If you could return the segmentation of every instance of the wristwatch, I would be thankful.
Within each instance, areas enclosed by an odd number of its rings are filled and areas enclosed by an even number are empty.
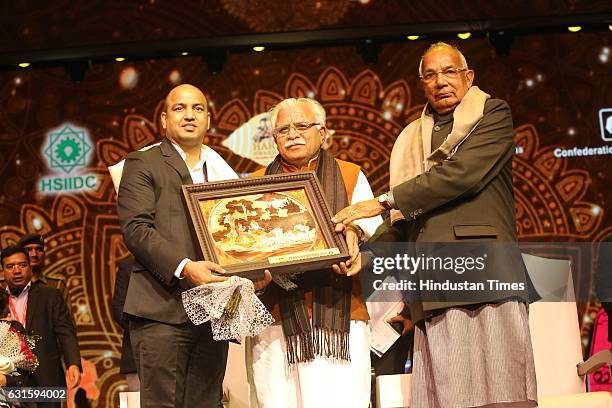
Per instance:
[[[392,209],[392,208],[388,201],[388,194],[386,193],[382,193],[378,198],[379,203],[383,206],[384,209],[388,211]]]

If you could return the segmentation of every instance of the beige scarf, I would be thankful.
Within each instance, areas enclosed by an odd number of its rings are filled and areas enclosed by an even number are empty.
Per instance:
[[[439,148],[431,153],[431,141],[434,124],[434,117],[429,111],[429,103],[425,106],[420,118],[410,123],[399,135],[392,150],[390,161],[390,189],[427,171],[435,164],[439,164],[453,156],[459,146],[471,133],[482,119],[486,101],[491,97],[476,86],[472,86],[455,109],[453,113],[453,128]],[[400,210],[391,210],[391,219],[392,223],[404,218]]]

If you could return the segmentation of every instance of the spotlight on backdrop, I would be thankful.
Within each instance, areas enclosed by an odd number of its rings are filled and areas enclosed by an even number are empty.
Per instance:
[[[203,58],[208,68],[209,73],[213,75],[217,74],[221,72],[225,63],[227,59],[227,50],[223,49],[219,49],[217,50],[209,50],[204,54]]]
[[[64,66],[64,68],[67,73],[72,81],[76,83],[80,83],[83,81],[87,71],[91,68],[91,61],[87,60],[88,61],[73,61],[67,62]]]
[[[498,56],[508,56],[512,47],[514,40],[514,36],[510,33],[503,31],[496,31],[492,32],[488,32],[487,36],[491,45],[493,46]]]
[[[371,40],[366,40],[362,43],[357,45],[356,48],[357,52],[361,57],[363,61],[366,65],[376,65],[378,62],[378,56],[380,52],[381,48],[380,44]]]

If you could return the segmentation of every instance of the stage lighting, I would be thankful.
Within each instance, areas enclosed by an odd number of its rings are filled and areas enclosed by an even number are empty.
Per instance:
[[[493,46],[498,56],[508,56],[510,52],[514,40],[514,36],[510,33],[502,31],[498,31],[494,32],[488,32],[487,36],[491,45]]]
[[[471,33],[470,32],[467,32],[463,33],[458,33],[457,35],[460,39],[465,40],[471,37]]]
[[[358,45],[356,47],[357,52],[361,57],[363,61],[366,65],[376,65],[378,62],[378,56],[380,52],[381,48],[380,44],[369,39]]]
[[[28,62],[22,62],[17,65],[22,68],[26,68],[30,66],[31,64]]]
[[[568,30],[573,33],[575,33],[581,31],[582,27],[580,26],[572,26],[568,27]]]
[[[115,61],[120,62],[126,61],[125,60],[125,58],[123,57],[117,57],[116,56]]]
[[[227,50],[223,49],[212,50],[206,51],[206,54],[202,57],[207,65],[209,73],[213,75],[217,74],[221,72],[225,63],[227,59]]]
[[[86,73],[89,69],[91,65],[91,62],[87,60],[88,61],[73,61],[67,62],[64,66],[65,71],[67,72],[73,82],[79,83],[83,81]]]
[[[255,46],[254,45],[253,50],[257,52],[261,52],[265,50],[265,47],[263,46]]]
[[[407,39],[412,41],[417,40],[420,38],[418,35],[409,35],[405,37],[407,38]]]
[[[188,56],[189,54],[189,52],[185,51],[183,52],[181,52],[180,55],[183,56]]]

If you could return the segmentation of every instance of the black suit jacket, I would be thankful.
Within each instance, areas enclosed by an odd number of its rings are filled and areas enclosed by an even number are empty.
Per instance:
[[[193,183],[187,165],[166,137],[160,145],[145,151],[132,152],[126,158],[118,195],[118,213],[126,246],[136,259],[132,272],[124,308],[124,312],[134,316],[171,324],[179,324],[188,321],[181,299],[182,291],[191,287],[187,279],[178,280],[174,275],[175,270],[183,259],[197,260],[201,258],[196,246],[197,240],[193,238],[182,196],[181,185]]]
[[[134,258],[130,257],[119,263],[119,267],[115,279],[115,286],[111,309],[113,317],[118,324],[123,328],[123,339],[120,364],[120,373],[126,374],[131,373],[136,373],[136,366],[134,361],[129,332],[129,323],[128,316],[123,312],[130,276],[134,263]]]
[[[35,386],[66,386],[65,372],[62,366],[62,354],[65,366],[76,365],[81,369],[80,354],[75,327],[60,290],[40,282],[33,282],[28,296],[26,322],[26,332],[30,335],[39,336],[34,349],[34,353],[39,361],[39,366],[33,374]]]
[[[405,228],[400,228],[406,235],[399,240],[415,242],[416,253],[428,252],[433,246],[419,243],[464,242],[509,243],[486,248],[489,252],[485,279],[498,279],[504,282],[524,283],[527,290],[516,291],[514,295],[527,301],[538,297],[531,285],[518,246],[511,244],[517,241],[512,173],[512,162],[515,152],[514,133],[510,108],[505,101],[490,98],[485,104],[484,117],[467,139],[460,145],[452,158],[434,166],[428,171],[393,188],[393,194],[397,205],[407,221],[403,221]],[[446,301],[444,292],[439,292],[439,298],[417,304],[411,310],[414,321],[424,316],[423,312],[457,305],[501,300],[499,293],[488,291],[477,295],[467,294],[473,298],[465,301]],[[443,282],[444,276],[438,276],[439,280]]]

